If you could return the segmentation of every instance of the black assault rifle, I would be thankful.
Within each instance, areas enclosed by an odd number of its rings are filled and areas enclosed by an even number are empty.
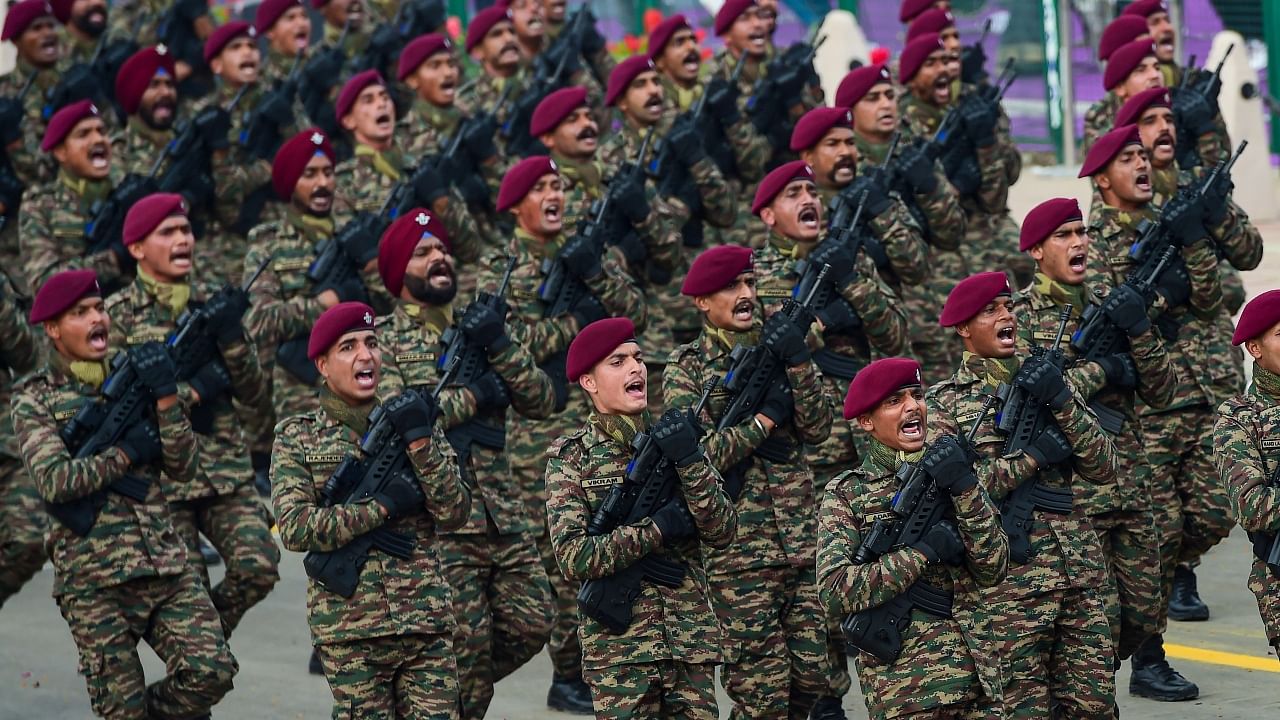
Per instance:
[[[1221,79],[1221,72],[1228,58],[1234,49],[1234,42],[1227,49],[1213,72],[1191,84],[1189,80],[1194,70],[1194,56],[1184,72],[1179,84],[1174,90],[1175,94],[1192,93],[1200,96],[1212,108],[1218,108],[1218,99],[1222,84]],[[1189,123],[1178,113],[1175,122],[1177,135],[1175,145],[1177,152],[1177,161],[1180,168],[1187,169],[1203,165],[1203,161],[1199,154],[1197,139]]]
[[[1263,531],[1248,531],[1248,535],[1256,558],[1263,561],[1272,577],[1280,578],[1280,533]],[[1280,465],[1277,465],[1264,488],[1280,488]]]
[[[925,150],[929,158],[942,161],[945,174],[961,196],[969,196],[978,192],[982,185],[981,169],[978,164],[975,143],[965,130],[961,107],[964,102],[988,102],[998,105],[1016,77],[1013,58],[1009,58],[993,86],[957,103],[945,114],[932,139],[925,144]]]

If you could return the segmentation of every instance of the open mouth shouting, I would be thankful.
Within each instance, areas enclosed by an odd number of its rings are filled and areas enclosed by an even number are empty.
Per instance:
[[[1016,342],[1016,325],[1011,321],[997,326],[996,337],[999,347],[1011,350],[1015,348]]]
[[[371,363],[366,367],[359,367],[355,369],[354,379],[356,383],[356,387],[361,390],[372,390],[376,387],[377,381],[377,373],[374,365]]]
[[[651,118],[655,119],[661,116],[663,105],[663,99],[660,94],[654,93],[646,99],[643,106],[646,112]]]
[[[447,101],[451,101],[455,98],[458,81],[456,77],[451,77],[442,81],[438,87],[440,97]]]
[[[333,201],[333,193],[326,188],[317,188],[312,194],[308,204],[309,209],[314,213],[321,214],[327,213],[331,210]]]
[[[1087,265],[1087,251],[1081,250],[1068,255],[1068,266],[1071,271],[1079,276],[1085,273]]]
[[[301,52],[308,47],[310,39],[310,32],[305,28],[300,28],[294,33],[293,40],[295,47],[298,52]]]
[[[391,112],[391,108],[379,112],[373,119],[373,123],[380,133],[386,133],[390,134],[396,128],[396,121],[395,114]]]
[[[498,60],[502,63],[512,63],[519,62],[520,58],[520,52],[519,45],[513,41],[503,46],[498,54]]]
[[[699,54],[696,50],[690,50],[682,60],[681,66],[684,71],[691,75],[696,75],[701,63],[701,58]]]
[[[642,402],[647,403],[647,381],[643,376],[639,376],[627,382],[624,386],[624,390],[628,398]]]
[[[754,54],[762,54],[766,51],[768,35],[767,31],[755,32],[748,35],[747,40],[747,49]]]
[[[949,73],[943,71],[935,80],[933,85],[935,105],[943,105],[949,103],[952,96],[952,88],[951,83],[952,79]]]
[[[249,82],[257,79],[259,68],[259,61],[249,58],[238,65],[241,82]]]
[[[1138,191],[1145,193],[1151,193],[1152,189],[1152,185],[1149,173],[1143,172],[1138,174],[1135,180],[1135,185]]]
[[[561,226],[563,222],[562,209],[561,203],[557,201],[551,201],[544,204],[542,209],[544,225],[546,229],[550,230]]]
[[[428,269],[427,274],[428,281],[434,288],[446,288],[454,283],[454,273],[452,267],[445,260],[440,260],[432,263]]]
[[[852,181],[855,175],[856,165],[854,158],[850,155],[842,155],[836,159],[832,169],[832,180],[839,185],[843,185]]]
[[[107,325],[98,324],[93,326],[89,331],[89,349],[96,353],[106,354],[107,350]]]
[[[193,258],[192,246],[188,245],[173,247],[170,253],[169,261],[171,266],[176,270],[185,270],[189,271],[192,268]]]
[[[733,320],[748,327],[752,321],[755,305],[753,301],[747,298],[742,298],[733,306]]]
[[[110,146],[105,142],[100,142],[93,145],[90,149],[88,154],[90,166],[96,170],[104,170],[108,169],[110,161]]]
[[[806,203],[800,209],[798,215],[798,220],[802,229],[817,232],[820,230],[820,216],[816,205],[812,203]]]
[[[923,443],[925,438],[923,421],[918,413],[909,412],[904,418],[900,424],[898,430],[899,435],[908,447]]]
[[[587,125],[577,134],[576,139],[583,150],[594,150],[598,144],[598,131],[593,125]]]

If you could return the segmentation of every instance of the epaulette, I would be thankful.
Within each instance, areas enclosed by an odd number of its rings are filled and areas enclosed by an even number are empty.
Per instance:
[[[41,366],[15,378],[12,382],[12,390],[16,392],[23,389],[37,380],[44,380],[47,376],[47,367]]]
[[[247,235],[247,244],[252,245],[256,238],[262,234],[269,232],[274,233],[279,231],[280,227],[280,221],[272,220],[260,224],[252,228]]]
[[[305,424],[312,425],[318,421],[315,412],[308,412],[291,416],[278,422],[274,429],[274,431],[277,436],[282,434],[292,426]]]
[[[104,301],[104,308],[108,310],[115,308],[123,303],[127,300],[128,288],[125,288],[108,296]]]
[[[380,328],[391,325],[394,320],[394,313],[390,313],[388,314],[379,316],[375,319],[374,324],[375,327]]]
[[[668,364],[680,364],[680,359],[687,355],[693,355],[697,354],[699,350],[697,340],[677,346],[670,354],[668,360]]]
[[[589,427],[585,424],[576,430],[566,435],[561,435],[552,442],[548,452],[548,456],[561,457],[564,449],[572,443],[578,444],[581,450],[585,452],[585,444],[582,437],[589,431]]]

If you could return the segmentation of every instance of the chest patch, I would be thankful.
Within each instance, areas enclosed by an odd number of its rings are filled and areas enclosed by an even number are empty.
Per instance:
[[[1057,337],[1056,329],[1054,330],[1041,330],[1033,331],[1032,336],[1036,341],[1044,341],[1050,343]],[[1062,343],[1069,343],[1070,339],[1070,333],[1064,333],[1062,339]]]
[[[437,359],[437,354],[433,352],[408,352],[406,353],[396,354],[394,357],[396,363],[400,364],[414,362],[429,362],[434,363]]]
[[[165,342],[167,334],[160,331],[142,331],[137,333],[126,336],[126,344],[131,346],[143,344],[149,342]]]
[[[75,416],[79,408],[71,408],[69,409],[53,411],[55,412],[53,414],[55,421],[62,422],[70,419]]]
[[[272,268],[277,271],[291,271],[304,270],[309,268],[311,264],[310,259],[304,258],[282,258],[273,261]]]
[[[609,487],[620,483],[622,479],[621,476],[612,475],[610,476],[597,476],[586,478],[581,481],[581,486],[585,489],[591,489]]]
[[[897,516],[891,511],[884,511],[882,512],[870,513],[865,516],[865,522],[869,525],[882,520],[892,520]]]
[[[1275,439],[1266,439],[1262,440],[1261,447],[1265,450],[1275,450],[1280,449],[1280,438]]]
[[[345,458],[345,453],[304,453],[304,461],[309,464],[338,464]]]
[[[968,425],[978,418],[982,411],[980,409],[973,412],[955,416],[955,422],[959,425]]]

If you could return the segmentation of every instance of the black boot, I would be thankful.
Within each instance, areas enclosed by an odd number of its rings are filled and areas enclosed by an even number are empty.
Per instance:
[[[581,677],[565,678],[554,674],[552,684],[549,690],[547,698],[547,704],[549,708],[573,714],[586,715],[594,715],[594,709],[589,688]]]
[[[222,560],[219,554],[204,537],[200,536],[198,539],[198,545],[204,564],[209,567],[220,565]]]
[[[1196,699],[1199,693],[1198,686],[1187,680],[1169,665],[1165,657],[1162,637],[1154,634],[1142,644],[1132,658],[1132,669],[1129,692],[1133,695],[1163,702],[1172,702]]]
[[[308,669],[310,674],[323,676],[324,672],[323,667],[316,651],[313,649],[310,656]]]
[[[270,497],[271,491],[269,477],[269,467],[270,463],[268,454],[255,452],[251,454],[252,465],[254,472],[254,481],[255,489],[260,497]]]
[[[1179,621],[1204,621],[1209,619],[1210,611],[1198,595],[1196,577],[1193,570],[1189,567],[1178,565],[1175,570],[1168,610],[1169,619]]]
[[[841,698],[835,697],[825,696],[819,698],[814,705],[809,716],[811,720],[846,720],[846,715],[843,709]]]

